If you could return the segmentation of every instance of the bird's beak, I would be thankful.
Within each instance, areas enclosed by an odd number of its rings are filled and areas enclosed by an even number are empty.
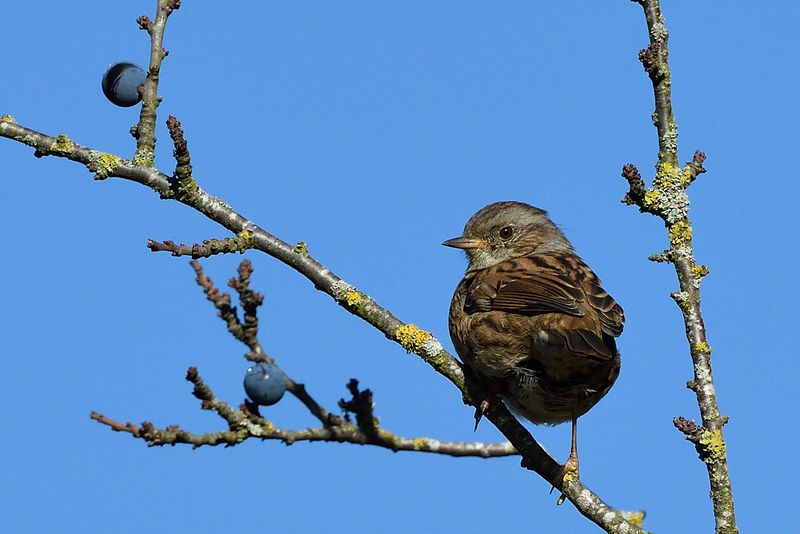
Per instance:
[[[486,242],[480,238],[472,237],[465,237],[463,236],[447,240],[441,244],[445,246],[466,250],[482,248],[486,248]]]

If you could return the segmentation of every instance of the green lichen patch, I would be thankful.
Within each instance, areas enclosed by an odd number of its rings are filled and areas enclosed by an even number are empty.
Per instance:
[[[435,365],[438,362],[445,363],[447,359],[444,356],[444,349],[439,341],[432,336],[422,343],[421,351],[420,354],[427,359],[426,360]]]
[[[395,332],[395,338],[408,353],[417,353],[421,352],[426,341],[427,341],[433,337],[429,332],[423,330],[412,324],[408,324],[398,328]]]
[[[646,515],[645,511],[636,511],[634,512],[622,512],[621,514],[627,521],[635,526],[642,528],[643,526]]]
[[[688,187],[692,183],[693,179],[693,174],[692,169],[688,164],[681,172],[681,183],[684,188]]]
[[[338,301],[344,301],[346,296],[348,292],[356,290],[354,287],[343,280],[338,280],[332,284],[330,290],[333,297]]]
[[[152,150],[137,150],[136,154],[135,154],[133,159],[133,163],[138,166],[152,167],[154,160],[154,154]]]
[[[308,244],[302,241],[299,241],[294,247],[294,252],[295,252],[303,256],[308,256]]]
[[[58,135],[53,143],[49,148],[49,152],[53,154],[60,155],[68,155],[72,153],[74,149],[74,144],[70,138],[64,133]]]
[[[418,437],[420,438],[415,438],[413,441],[413,448],[415,451],[419,451],[427,449],[428,445],[428,441],[426,438]]]
[[[687,217],[689,201],[685,191],[684,172],[668,161],[660,161],[656,167],[656,175],[653,181],[653,187],[645,191],[641,206],[648,211],[663,217],[668,224],[673,224]]]
[[[388,431],[384,429],[379,427],[379,422],[377,418],[373,418],[373,422],[374,426],[377,430],[377,435],[380,440],[388,444],[397,446],[398,440],[397,436]]]
[[[436,369],[445,369],[449,364],[451,360],[450,360],[437,340],[436,343],[440,350],[436,352],[424,354],[427,362]],[[460,386],[463,384],[463,379],[456,384]],[[423,347],[423,351],[426,351],[426,347],[427,343]]]
[[[710,345],[706,342],[702,341],[697,343],[694,346],[695,350],[699,353],[707,355],[711,354],[711,349]]]
[[[669,36],[669,32],[663,22],[659,21],[652,25],[650,32],[651,37],[658,42],[663,43],[667,41]]]
[[[356,306],[362,302],[365,298],[364,294],[358,291],[353,289],[354,290],[347,291],[344,296],[344,300],[347,304],[347,305],[352,307]]]
[[[696,265],[691,268],[692,275],[697,279],[700,279],[708,275],[710,271],[708,267],[704,265]]]
[[[689,308],[690,302],[690,298],[688,293],[683,291],[674,292],[670,295],[680,308],[685,311]]]
[[[724,460],[726,452],[726,446],[721,431],[717,429],[710,430],[706,429],[702,434],[700,438],[699,443],[705,453],[703,459],[706,463],[717,462]]]
[[[667,128],[662,137],[661,141],[662,149],[673,155],[677,152],[678,138],[678,132],[676,123],[673,115],[669,115]],[[671,75],[668,63],[664,62],[658,66],[658,76],[663,79],[665,84],[669,87]]]
[[[670,242],[674,247],[682,244],[690,243],[692,238],[692,229],[688,220],[684,219],[671,225],[668,230]]]
[[[678,182],[677,177],[677,171],[674,165],[668,161],[660,161],[656,167],[656,175],[653,182],[654,188],[661,190],[668,188],[672,184]]]
[[[645,192],[644,199],[644,205],[649,208],[652,208],[656,204],[659,199],[661,195],[660,191],[654,189],[650,189]]]
[[[175,198],[180,201],[189,203],[194,197],[199,190],[199,186],[193,178],[184,178],[177,181],[175,189]]]
[[[115,155],[108,153],[97,152],[93,151],[91,154],[91,158],[87,166],[90,171],[95,173],[95,179],[106,179],[115,169],[121,163],[122,159]]]
[[[237,234],[237,247],[239,252],[243,253],[247,250],[253,248],[254,243],[254,239],[253,234],[247,230],[243,230]]]

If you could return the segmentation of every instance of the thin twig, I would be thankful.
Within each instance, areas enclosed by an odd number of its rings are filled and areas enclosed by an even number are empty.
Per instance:
[[[157,93],[162,60],[168,55],[168,51],[163,48],[163,37],[167,20],[172,12],[180,7],[180,0],[158,0],[156,18],[153,22],[146,16],[139,17],[137,21],[141,29],[147,31],[151,40],[150,60],[147,78],[142,89],[142,102],[139,121],[132,129],[132,133],[136,139],[137,143],[136,153],[133,160],[136,164],[149,167],[153,165],[156,139],[155,134],[157,111],[160,101]]]
[[[192,179],[192,170],[190,154],[188,150],[188,146],[182,126],[175,116],[169,115],[166,123],[169,133],[174,145],[173,156],[176,161],[175,177],[177,181],[188,179]]]
[[[311,435],[315,440],[321,436],[338,436],[332,441],[341,441],[346,437],[348,441],[363,444],[372,444],[395,450],[416,450],[454,455],[474,455],[483,457],[504,456],[517,453],[510,444],[493,444],[445,442],[428,438],[401,438],[381,428],[372,413],[372,395],[369,390],[359,391],[356,380],[352,380],[348,386],[353,400],[340,402],[340,407],[346,411],[357,413],[356,433],[350,422],[328,412],[309,394],[304,385],[296,382],[287,375],[286,382],[287,389],[331,432],[320,434],[317,429],[310,434],[299,434],[270,426],[278,439],[295,441]],[[276,362],[264,352],[258,337],[257,308],[263,304],[263,296],[249,287],[253,270],[249,260],[243,260],[237,270],[239,276],[228,281],[228,285],[237,291],[243,312],[243,320],[239,316],[235,307],[231,307],[231,295],[220,292],[206,275],[199,262],[192,260],[191,265],[195,272],[197,281],[208,298],[220,312],[220,316],[226,323],[231,334],[250,348],[247,358],[255,361]],[[203,402],[203,408],[216,410],[230,425],[233,431],[239,423],[239,415],[222,402],[214,398],[209,388],[199,378],[196,369],[191,368],[186,378],[195,384],[194,395]],[[215,445],[231,438],[238,442],[251,437],[265,438],[263,429],[247,426],[247,432],[238,431],[233,435],[223,436],[216,432],[211,439]],[[246,402],[247,411],[259,418],[258,406]],[[204,442],[204,438],[192,438],[195,445]],[[186,439],[190,434],[182,431],[178,436]]]
[[[171,252],[172,256],[189,256],[194,259],[205,258],[220,254],[242,253],[249,248],[250,237],[246,236],[242,237],[238,236],[221,239],[208,239],[203,241],[202,244],[196,243],[191,245],[181,244],[177,244],[170,240],[162,241],[148,240],[147,247],[154,252]]]
[[[257,414],[248,411],[246,406],[234,409],[216,397],[210,388],[201,378],[195,367],[188,370],[186,379],[194,385],[193,395],[201,401],[201,408],[215,412],[228,423],[229,429],[225,431],[199,434],[186,431],[175,424],[161,429],[149,422],[144,422],[139,425],[132,423],[122,423],[96,412],[91,413],[90,418],[116,431],[126,432],[152,446],[189,444],[195,447],[223,445],[234,446],[248,439],[278,440],[290,445],[299,441],[323,441],[376,446],[394,451],[408,451],[439,454],[457,457],[471,457],[490,458],[517,455],[517,451],[508,443],[451,442],[422,437],[410,438],[398,436],[378,426],[374,432],[365,432],[352,423],[340,421],[335,425],[297,430],[287,430],[276,427],[273,423]]]

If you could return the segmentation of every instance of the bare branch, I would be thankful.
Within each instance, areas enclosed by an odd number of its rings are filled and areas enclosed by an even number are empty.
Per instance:
[[[299,441],[324,441],[376,446],[394,451],[408,451],[429,453],[460,457],[468,456],[486,458],[509,456],[518,454],[510,443],[494,444],[444,441],[428,438],[407,438],[398,436],[378,426],[374,432],[365,432],[356,425],[338,420],[337,424],[320,427],[297,430],[280,429],[245,404],[238,409],[234,409],[216,397],[208,385],[204,382],[195,368],[190,367],[185,378],[194,385],[193,395],[201,401],[201,408],[215,412],[228,423],[229,429],[220,432],[197,434],[183,430],[176,424],[161,429],[148,422],[137,425],[133,423],[121,423],[94,411],[90,418],[116,431],[127,432],[135,438],[144,440],[149,446],[189,444],[194,447],[224,445],[234,446],[248,439],[278,440],[290,445]]]
[[[108,154],[78,146],[63,134],[56,138],[17,125],[11,121],[0,121],[0,135],[36,147],[38,156],[49,155],[64,157],[83,164],[99,178],[117,177],[136,181],[154,189],[164,198],[176,200],[195,209],[238,236],[246,232],[252,237],[252,247],[265,252],[294,269],[314,284],[315,288],[328,294],[342,307],[371,324],[410,353],[415,353],[460,390],[466,403],[476,406],[481,399],[465,378],[459,363],[432,334],[413,325],[404,323],[370,297],[340,278],[310,255],[306,246],[292,246],[267,232],[220,200],[203,191],[191,175],[187,150],[182,162],[182,136],[175,137],[177,166],[175,179],[152,168],[155,142],[154,129],[158,103],[157,88],[161,62],[166,55],[162,45],[164,26],[171,11],[179,6],[179,0],[159,0],[156,22],[140,17],[139,24],[151,35],[151,62],[148,77],[143,89],[143,104],[139,122],[133,131],[138,143],[133,162]],[[608,507],[577,479],[556,480],[561,466],[549,456],[502,403],[493,403],[485,415],[509,440],[523,458],[522,466],[534,471],[551,483],[559,483],[559,488],[582,513],[609,532],[643,532],[627,514]],[[158,429],[148,422],[135,429],[135,433],[150,444],[185,443],[200,445],[230,444],[242,438],[239,426],[242,416],[249,422],[254,415],[205,398],[204,405],[216,411],[233,426],[229,432],[199,435],[188,433],[176,426]],[[323,439],[356,442],[361,438],[341,439],[341,433],[346,424],[329,424],[320,429],[307,429],[308,434],[289,434],[266,422],[251,428],[261,432],[262,439],[281,439],[288,443],[301,439]],[[373,443],[356,425],[350,425],[369,443],[397,450],[422,450],[443,453],[442,442],[412,440],[378,432],[377,437],[383,443]],[[94,418],[116,430],[134,433],[134,426],[123,425],[94,413]],[[267,357],[257,344],[247,358]],[[314,414],[322,421],[329,421],[328,413],[318,411]],[[195,392],[206,397],[211,393],[195,385]],[[278,433],[271,437],[263,437],[270,426]],[[243,327],[240,322],[228,324],[236,328]],[[302,394],[305,390],[301,386],[295,389]]]
[[[243,312],[242,334],[246,344],[252,348],[255,346],[261,347],[258,338],[258,331],[257,308],[263,304],[264,298],[262,294],[255,291],[250,288],[250,277],[253,271],[252,265],[249,260],[244,259],[240,264],[238,268],[238,278],[229,279],[228,286],[237,291]]]
[[[244,235],[220,239],[209,239],[205,240],[200,244],[196,243],[191,245],[181,244],[177,244],[170,240],[161,242],[152,239],[148,240],[147,247],[154,252],[160,252],[164,251],[171,252],[172,256],[190,256],[194,259],[205,258],[220,254],[243,253],[249,248],[251,239],[245,231]]]
[[[637,205],[641,211],[653,214],[661,218],[667,227],[670,245],[670,249],[649,258],[654,261],[672,263],[676,269],[680,290],[672,294],[682,313],[694,368],[694,379],[687,384],[696,396],[702,420],[702,428],[682,417],[675,419],[675,425],[696,447],[700,458],[707,467],[717,533],[738,533],[734,513],[733,498],[727,464],[726,446],[721,429],[727,420],[719,411],[711,368],[711,348],[708,343],[700,306],[700,282],[709,272],[708,267],[696,263],[693,253],[693,229],[688,215],[689,203],[686,190],[700,173],[704,173],[705,153],[698,151],[682,168],[678,166],[678,134],[671,103],[671,75],[668,60],[668,33],[658,0],[640,0],[646,18],[650,39],[648,47],[640,52],[639,57],[653,85],[656,112],[654,118],[658,133],[659,153],[653,187],[648,189],[632,164],[625,165],[622,173],[629,184],[629,191],[623,199],[624,203]]]
[[[117,177],[141,183],[159,192],[162,198],[177,200],[193,208],[234,233],[249,232],[252,236],[254,248],[270,255],[294,269],[313,283],[315,288],[328,294],[343,308],[366,321],[411,353],[417,354],[437,372],[452,382],[462,393],[465,403],[476,406],[482,398],[471,393],[466,384],[461,365],[441,344],[433,335],[411,324],[404,323],[370,297],[340,278],[328,268],[316,261],[308,252],[307,247],[292,246],[269,233],[244,217],[227,204],[205,192],[192,179],[193,187],[180,197],[174,195],[169,177],[153,168],[134,165],[115,156],[108,155],[116,161],[114,165],[103,169],[104,177]],[[500,403],[494,403],[485,415],[506,437],[523,457],[523,466],[536,472],[552,485],[555,481],[561,467],[535,440],[527,429]],[[631,533],[643,532],[625,519],[621,511],[611,512],[611,508],[597,504],[603,502],[578,480],[568,480],[559,488],[580,512],[610,532],[618,532],[621,524]],[[78,162],[95,172],[94,161],[102,153],[71,143],[69,151],[53,149],[57,139],[13,123],[0,121],[0,135],[36,147],[42,154],[68,158]],[[214,444],[222,443],[223,437],[216,435],[209,438]],[[188,434],[177,430],[178,439],[188,439]]]
[[[325,427],[341,425],[341,419],[337,416],[330,413],[316,402],[307,391],[304,384],[296,383],[291,378],[287,378],[287,390],[301,402]]]
[[[8,138],[34,148],[36,157],[53,156],[65,158],[80,163],[93,173],[95,179],[102,180],[111,177],[120,177],[146,186],[157,192],[164,198],[171,198],[170,182],[168,177],[156,169],[135,164],[116,155],[84,147],[75,143],[65,134],[59,134],[56,138],[25,127],[18,124],[8,115],[4,115],[0,121],[0,136]]]
[[[156,114],[161,99],[157,95],[161,64],[164,58],[168,55],[168,51],[163,48],[163,37],[167,20],[172,12],[180,7],[180,0],[158,0],[156,18],[153,22],[147,16],[138,17],[137,22],[140,28],[147,31],[151,40],[150,62],[147,77],[142,89],[142,104],[138,123],[131,130],[137,142],[136,152],[133,160],[136,164],[148,167],[153,166],[156,140],[155,136]]]
[[[181,180],[192,179],[192,168],[188,148],[188,144],[185,138],[181,123],[174,116],[170,115],[167,120],[167,126],[169,133],[174,145],[173,156],[176,160],[177,164],[175,172],[175,178],[180,182]]]
[[[438,452],[451,455],[475,455],[484,457],[505,456],[517,453],[510,444],[494,444],[444,442],[428,438],[401,438],[380,427],[372,412],[372,393],[368,390],[360,391],[356,379],[347,384],[353,400],[340,402],[340,407],[348,412],[356,413],[358,434],[354,434],[349,418],[342,419],[328,412],[309,394],[304,386],[287,377],[286,381],[287,389],[328,429],[339,427],[333,434],[312,434],[319,440],[323,436],[335,435],[340,437],[332,441],[342,441],[341,436],[349,436],[348,441],[363,444],[373,444],[394,450],[421,450],[425,452]],[[197,261],[191,261],[197,281],[210,301],[215,304],[232,335],[252,349],[247,355],[247,359],[275,364],[275,360],[264,352],[258,337],[258,323],[255,310],[263,303],[263,295],[250,289],[250,280],[253,270],[251,263],[243,259],[238,269],[238,277],[230,280],[228,285],[237,291],[245,320],[240,319],[236,308],[232,307],[230,295],[219,292]],[[204,408],[217,410],[224,419],[234,426],[236,421],[231,419],[234,413],[223,404],[215,400],[207,387],[199,378],[195,369],[190,369],[186,378],[195,384],[194,395],[202,401]],[[281,432],[279,440],[287,436],[292,440],[305,439],[306,434],[287,433],[282,429],[274,429]],[[261,418],[258,406],[246,401],[244,406],[247,412]],[[212,440],[216,444],[225,440],[216,432]],[[240,441],[242,437],[238,432],[233,438]],[[263,431],[259,430],[255,437],[263,437]],[[205,441],[201,439],[195,439],[196,444]],[[186,437],[187,433],[183,432],[179,436]]]

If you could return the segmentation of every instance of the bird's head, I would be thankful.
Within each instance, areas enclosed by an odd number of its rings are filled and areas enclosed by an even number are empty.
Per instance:
[[[545,211],[521,202],[508,201],[493,203],[481,209],[470,218],[466,225],[462,236],[445,241],[443,245],[464,250],[468,258],[468,272],[487,268],[510,259],[546,252],[572,252],[572,246],[557,226],[550,220]]]

